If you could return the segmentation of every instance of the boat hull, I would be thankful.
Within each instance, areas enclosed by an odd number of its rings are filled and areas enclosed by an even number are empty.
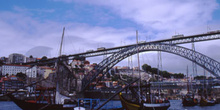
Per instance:
[[[32,102],[28,102],[24,100],[16,99],[13,95],[9,94],[10,95],[7,95],[14,103],[22,109],[25,110],[73,110],[73,107],[65,107],[61,104],[54,104],[40,103]]]
[[[192,98],[187,98],[189,99],[183,98],[182,101],[183,106],[194,106],[198,104],[198,101]]]
[[[201,99],[200,102],[200,106],[211,106],[215,105],[215,101],[214,100],[212,101],[213,100]]]
[[[147,103],[142,104],[145,106],[143,106],[145,110],[166,110],[170,107],[170,103],[159,103],[157,104]]]
[[[140,104],[133,102],[130,101],[126,99],[120,94],[119,93],[119,97],[121,101],[123,108],[127,110],[166,110],[170,107],[170,103],[169,102],[165,103],[151,104],[153,103],[144,103]]]
[[[121,93],[120,92],[119,97],[120,98],[123,108],[127,110],[141,110],[140,104],[135,103],[128,100],[123,97]]]

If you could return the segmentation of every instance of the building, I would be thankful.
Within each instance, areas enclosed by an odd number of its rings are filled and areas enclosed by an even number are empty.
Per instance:
[[[25,71],[31,66],[27,65],[17,65],[9,64],[5,64],[3,65],[2,66],[2,71],[1,71],[3,76],[5,76],[7,73],[10,77],[10,75],[17,75],[15,74],[22,72],[23,73],[27,72]]]
[[[49,75],[50,73],[54,73],[56,71],[55,68],[53,68],[45,66],[39,66],[38,73],[37,71],[38,74],[44,76],[42,77],[46,79]]]
[[[26,58],[26,62],[28,63],[29,62],[33,62],[37,61],[37,58],[27,57]]]
[[[55,70],[56,69],[45,66],[35,66],[31,67],[27,69],[25,75],[26,73],[27,79],[27,83],[28,85],[33,83],[42,79],[44,79],[48,78],[50,74],[55,72]],[[37,84],[38,85],[43,86],[50,87],[52,83],[47,83],[52,80],[50,79],[49,80],[45,82],[43,81]],[[28,92],[33,93],[36,87],[36,85],[31,86],[27,87]]]
[[[25,56],[21,54],[13,53],[14,54],[10,54],[8,59],[10,64],[15,64],[18,63],[16,64],[21,63],[27,62],[26,61],[25,62],[26,58]]]
[[[26,69],[25,73],[28,78],[36,78],[37,76],[37,71],[38,67],[36,66],[32,66],[34,67],[31,67],[27,69]]]
[[[85,58],[86,57],[75,57],[71,63],[71,67],[74,68],[83,68],[80,66],[84,66]],[[89,63],[88,61],[87,63]]]
[[[16,90],[24,87],[24,82],[20,79],[15,76],[16,75],[12,75],[8,77],[6,76],[1,78],[0,81],[0,88],[1,88],[0,92],[3,94],[13,91],[15,91]]]
[[[48,77],[50,73],[54,73],[55,71],[55,69],[47,66],[34,66],[32,67],[27,69],[26,72],[25,72],[28,78],[37,78],[38,76],[42,76],[43,78],[47,78]]]
[[[7,57],[1,57],[0,60],[1,60],[3,64],[9,64],[9,61]]]

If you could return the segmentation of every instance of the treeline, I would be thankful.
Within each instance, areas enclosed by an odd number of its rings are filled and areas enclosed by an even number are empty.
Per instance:
[[[175,78],[179,78],[177,79],[184,78],[184,74],[183,73],[179,73],[171,74],[169,72],[165,71],[160,71],[159,69],[159,75],[164,77],[165,78],[171,78],[173,76]],[[153,68],[149,65],[147,64],[143,64],[142,66],[142,70],[146,71],[144,72],[149,72],[153,74],[158,74],[158,69],[157,68]]]
[[[200,76],[196,76],[193,78],[199,80],[208,79],[215,79],[212,77]]]

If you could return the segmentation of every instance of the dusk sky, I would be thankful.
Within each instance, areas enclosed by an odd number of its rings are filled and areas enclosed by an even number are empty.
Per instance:
[[[0,57],[8,57],[9,54],[14,53],[19,53],[27,56],[32,55],[35,57],[49,56],[47,57],[56,57],[58,56],[63,27],[65,27],[64,45],[63,54],[67,55],[82,52],[89,50],[95,50],[99,47],[104,47],[108,48],[135,43],[136,41],[135,31],[138,30],[140,41],[151,41],[169,38],[176,34],[180,34],[189,35],[205,33],[208,31],[220,30],[220,0],[0,0],[0,45],[1,49],[0,53]],[[185,73],[187,64],[191,70],[192,62],[178,56],[166,53],[162,53],[163,63],[163,69],[172,72],[181,72]],[[198,43],[195,43],[196,47],[196,51],[200,52],[220,62],[220,45],[219,40],[215,40]],[[141,64],[146,63],[156,67],[157,54],[154,52],[145,52],[140,55],[141,60]],[[103,57],[91,59],[91,62],[99,63]],[[127,60],[123,60],[119,65],[127,66]],[[191,44],[185,44],[180,46],[191,48]],[[133,62],[136,62],[136,56],[133,56]],[[198,68],[199,74],[204,70]]]

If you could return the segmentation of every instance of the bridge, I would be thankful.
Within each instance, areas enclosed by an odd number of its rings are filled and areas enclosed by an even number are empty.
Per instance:
[[[151,44],[156,43],[167,44],[174,45],[190,43],[195,42],[200,42],[204,41],[215,40],[220,39],[220,31],[216,31],[216,32],[201,34],[186,36],[185,37],[173,38],[161,40],[147,42],[143,43],[138,43],[141,44]],[[116,53],[122,50],[123,49],[134,46],[138,45],[136,44],[130,44],[132,45],[127,45],[116,47],[110,48],[106,48],[102,50],[96,50],[88,52],[78,53],[65,56],[61,56],[64,58],[73,59],[75,57],[79,57],[77,56],[84,57],[91,57],[105,55]],[[38,64],[53,63],[57,61],[58,57],[54,57],[56,58],[51,58],[44,61],[40,61],[34,62],[25,63],[23,64],[28,64],[33,65]]]
[[[220,39],[220,31],[214,31],[203,34],[200,34],[188,36],[183,37],[166,39],[142,43],[135,44],[116,47],[93,51],[74,54],[66,56],[62,56],[57,58],[52,58],[44,61],[40,61],[27,63],[28,64],[34,64],[32,65],[38,64],[49,63],[53,63],[60,59],[65,59],[70,60],[74,58],[75,57],[91,57],[105,55],[111,55],[105,59],[98,64],[97,72],[92,75],[92,78],[91,75],[88,81],[88,76],[84,76],[87,77],[87,80],[84,80],[83,89],[84,90],[87,88],[90,83],[94,81],[99,74],[103,74],[102,76],[108,72],[111,68],[119,62],[128,57],[137,53],[137,49],[139,52],[152,51],[161,51],[166,52],[180,56],[189,60],[204,68],[217,78],[219,78],[220,72],[220,63],[217,61],[205,55],[190,49],[188,49],[184,47],[178,46],[178,44],[184,44],[189,43],[206,41]]]
[[[172,82],[168,82],[164,81],[165,82],[151,82],[151,88],[154,89],[159,89],[157,88],[166,89],[187,89],[187,82],[176,81]],[[218,86],[220,84],[219,81],[220,80],[215,81],[211,80],[206,80],[206,82],[205,82],[202,80],[197,80],[197,82],[193,81],[194,82],[189,82],[190,89],[191,88],[193,88],[193,90],[198,89],[203,89],[205,88],[210,89],[214,87],[214,86]]]
[[[143,43],[138,43],[143,45],[148,44],[152,44],[157,43],[173,45],[183,44],[195,42],[199,42],[213,40],[220,39],[220,31],[216,31],[214,34],[214,32],[212,33],[208,33],[195,35],[185,36],[186,37],[173,38],[161,40],[147,42]],[[66,56],[67,57],[69,57],[71,59],[73,57],[79,56],[84,57],[91,57],[104,55],[116,53],[122,50],[123,49],[135,46],[138,44],[130,44],[132,45],[118,46],[120,47],[107,48],[103,50],[99,50],[87,52],[79,53]]]

